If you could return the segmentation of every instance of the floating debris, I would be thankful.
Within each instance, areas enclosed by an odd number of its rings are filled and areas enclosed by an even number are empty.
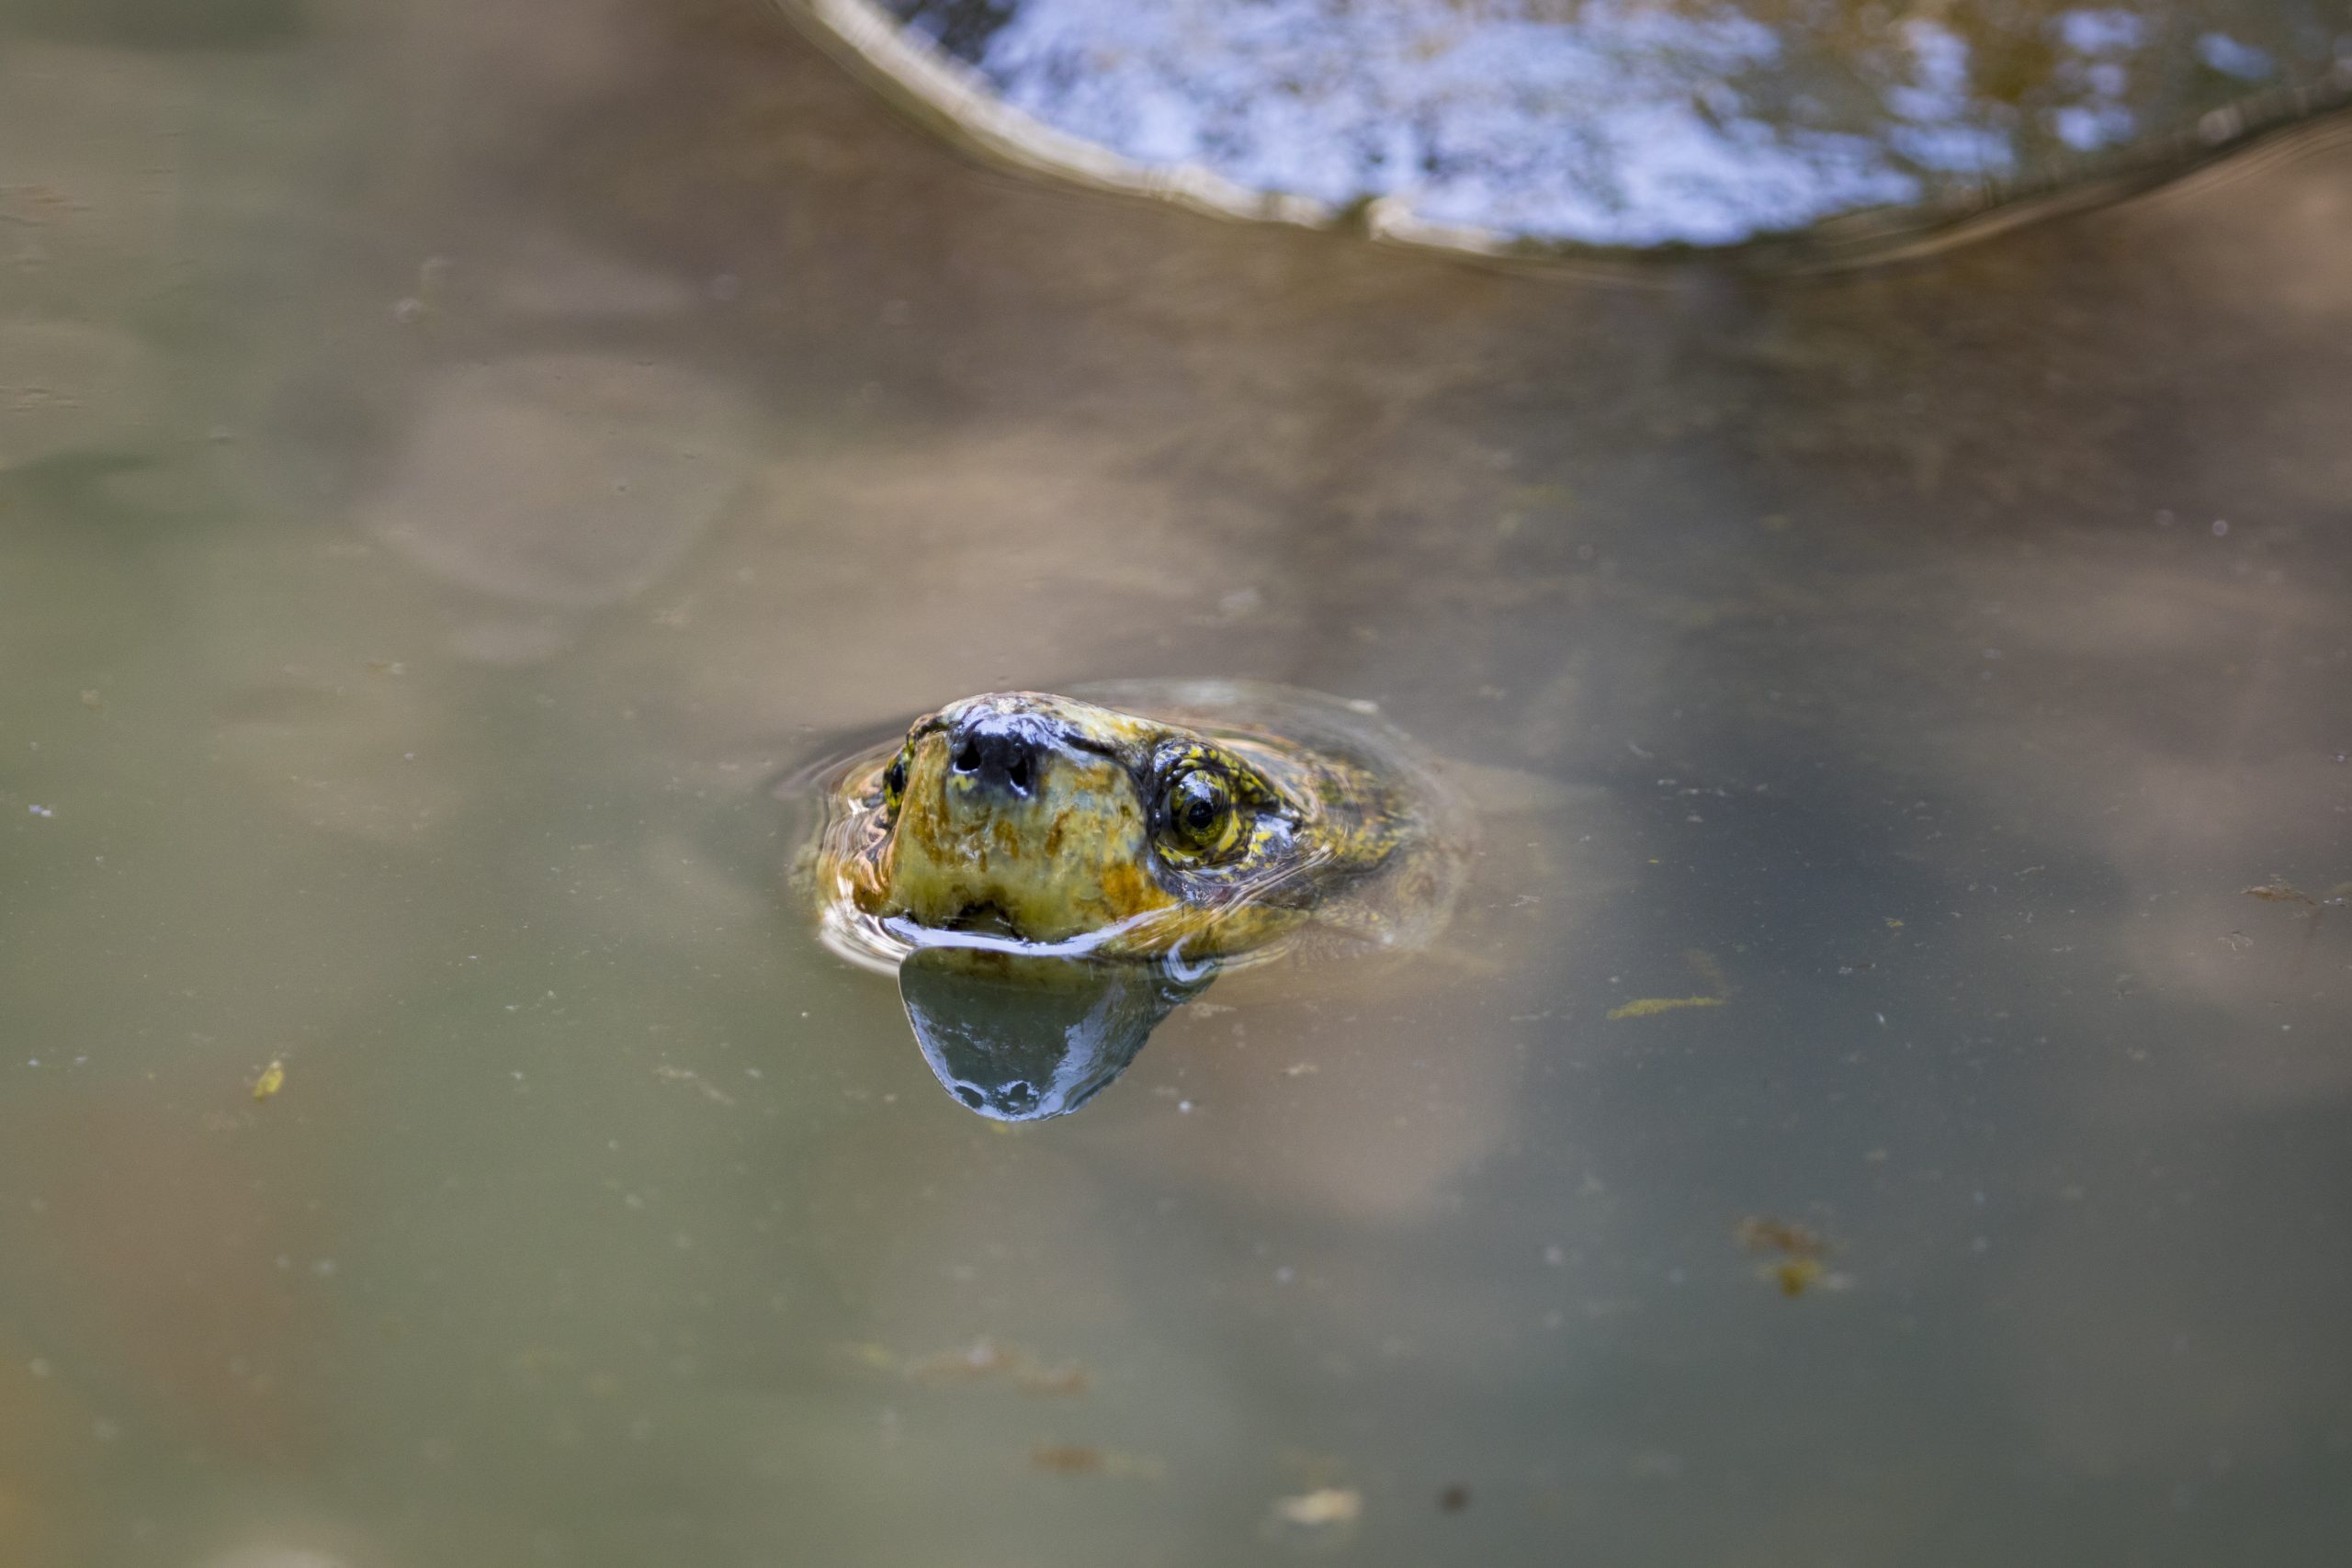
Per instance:
[[[1823,1260],[1833,1246],[1826,1237],[1797,1223],[1766,1216],[1749,1216],[1739,1223],[1735,1235],[1741,1247],[1752,1253],[1775,1253],[1781,1256],[1758,1267],[1758,1276],[1776,1285],[1784,1296],[1795,1298],[1816,1287],[1839,1292],[1851,1286],[1850,1277],[1828,1271]]]
[[[1750,1252],[1776,1251],[1792,1256],[1818,1258],[1827,1253],[1830,1245],[1825,1237],[1801,1224],[1767,1216],[1749,1216],[1739,1223],[1735,1234],[1741,1246]]]
[[[1609,1010],[1605,1016],[1610,1021],[1653,1016],[1682,1009],[1720,1007],[1728,1002],[1733,989],[1714,954],[1702,948],[1686,949],[1681,957],[1705,989],[1703,993],[1677,998],[1647,998],[1635,999]]]
[[[983,1337],[966,1347],[913,1358],[902,1357],[882,1344],[865,1342],[839,1347],[839,1355],[854,1365],[902,1378],[908,1382],[937,1387],[1002,1379],[1021,1393],[1046,1397],[1071,1397],[1085,1393],[1091,1388],[1092,1373],[1080,1362],[1050,1363],[1022,1348]]]
[[[1272,1506],[1272,1514],[1279,1523],[1311,1529],[1336,1529],[1353,1526],[1362,1516],[1363,1499],[1361,1493],[1351,1488],[1324,1487],[1305,1494],[1279,1498]]]
[[[1030,1450],[1031,1466],[1044,1472],[1069,1476],[1100,1474],[1121,1478],[1153,1481],[1164,1479],[1165,1464],[1156,1458],[1092,1446],[1040,1440]]]
[[[1022,1393],[1052,1397],[1069,1397],[1085,1393],[1091,1386],[1091,1374],[1086,1368],[1074,1363],[1059,1366],[1044,1366],[1032,1363],[1016,1369],[1012,1374],[1013,1386]]]
[[[885,1372],[896,1372],[899,1366],[899,1359],[888,1348],[876,1342],[865,1341],[839,1345],[834,1348],[833,1354],[840,1360],[868,1370]]]
[[[718,1105],[731,1107],[736,1103],[733,1098],[711,1083],[695,1071],[668,1064],[659,1064],[653,1069],[655,1077],[668,1082],[681,1082],[692,1084],[708,1100]]]
[[[2243,889],[2243,894],[2267,902],[2296,903],[2313,908],[2341,907],[2352,898],[2352,881],[2341,883],[2315,896],[2307,893],[2275,874],[2269,882]]]
[[[1610,1021],[1652,1016],[1681,1009],[1721,1007],[1728,998],[1710,996],[1691,996],[1680,998],[1649,998],[1634,1000],[1610,1010],[1605,1016]]]
[[[974,1381],[1009,1371],[1021,1353],[999,1346],[989,1339],[982,1338],[961,1349],[938,1352],[904,1362],[899,1369],[900,1374],[911,1381],[933,1384],[945,1384]]]
[[[266,1100],[279,1092],[285,1083],[286,1070],[281,1059],[273,1059],[262,1072],[252,1086],[252,1098],[256,1101]]]
[[[1030,1458],[1033,1467],[1054,1473],[1068,1474],[1090,1473],[1101,1471],[1105,1464],[1102,1450],[1089,1446],[1039,1442],[1032,1447]]]
[[[1797,1297],[1823,1279],[1824,1268],[1819,1259],[1812,1258],[1793,1258],[1766,1267],[1765,1272],[1776,1282],[1783,1294],[1790,1297]]]

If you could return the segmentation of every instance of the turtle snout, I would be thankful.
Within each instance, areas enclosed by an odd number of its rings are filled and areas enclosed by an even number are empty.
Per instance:
[[[1035,794],[1051,749],[1053,736],[1040,720],[1031,715],[986,712],[971,715],[957,724],[950,735],[950,784],[995,797],[1032,798]]]

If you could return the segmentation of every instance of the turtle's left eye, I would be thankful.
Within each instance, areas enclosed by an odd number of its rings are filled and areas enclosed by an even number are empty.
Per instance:
[[[1171,777],[1163,792],[1160,812],[1162,849],[1182,861],[1211,860],[1230,851],[1239,834],[1239,818],[1229,784],[1217,772],[1197,767],[1181,771]]]
[[[908,751],[903,749],[883,775],[884,804],[887,807],[895,808],[902,798],[908,781]]]

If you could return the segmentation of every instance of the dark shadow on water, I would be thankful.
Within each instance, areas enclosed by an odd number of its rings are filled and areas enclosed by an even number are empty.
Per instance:
[[[916,952],[900,966],[900,990],[916,1039],[942,1086],[969,1108],[993,1120],[1035,1122],[1076,1110],[1124,1072],[1168,1013],[1200,994],[1215,976],[1214,967],[1177,972],[1159,963],[1113,963],[933,947]]]

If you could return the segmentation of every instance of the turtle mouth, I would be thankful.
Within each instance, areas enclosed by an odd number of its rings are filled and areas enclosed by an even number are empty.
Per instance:
[[[1024,933],[1003,905],[991,900],[966,902],[937,928],[946,931],[998,937],[1018,942],[1025,940]]]

